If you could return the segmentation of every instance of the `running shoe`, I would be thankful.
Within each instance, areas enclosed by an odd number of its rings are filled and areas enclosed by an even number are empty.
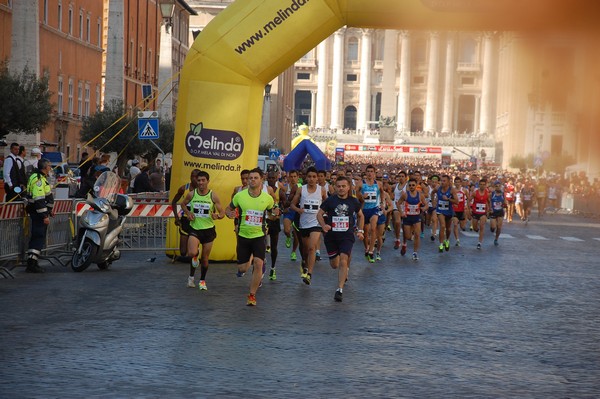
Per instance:
[[[269,278],[269,280],[273,281],[277,279],[276,274],[276,272],[274,268],[273,267],[270,271]]]
[[[200,280],[199,285],[199,290],[202,291],[206,290],[208,289],[206,284],[205,280]]]
[[[303,278],[303,282],[307,285],[310,285],[311,283],[311,275],[307,273]]]
[[[285,244],[286,248],[290,248],[292,243],[292,238],[290,237],[286,237]]]
[[[388,225],[387,228],[388,231],[391,231],[392,229],[391,225]]]
[[[319,261],[321,260],[320,250],[317,250],[316,253],[316,260]]]
[[[403,244],[400,252],[402,257],[403,256],[406,254],[407,248],[406,244]]]
[[[418,261],[419,260],[417,252],[413,252],[412,257],[412,258],[414,261]]]
[[[197,268],[199,265],[199,261],[197,256],[196,256],[192,258],[191,263],[191,264],[193,268]]]
[[[377,252],[375,256],[375,260],[377,261],[381,261],[382,259],[379,252]]]
[[[456,247],[460,247],[460,240],[457,239],[456,243],[455,244]]]
[[[394,247],[393,248],[397,250],[398,248],[399,250],[400,244],[400,240],[396,239],[394,243]]]
[[[255,295],[250,293],[247,297],[247,306],[256,306],[257,303]]]
[[[477,245],[477,249],[480,250],[481,250],[482,246],[481,243],[478,243]]]
[[[424,232],[421,232],[420,234],[420,238],[424,238]]]
[[[195,288],[195,286],[194,277],[190,276],[189,275],[187,282],[187,287],[190,288]]]
[[[291,252],[290,256],[290,260],[292,261],[296,261],[297,259],[297,257],[296,252]]]
[[[270,246],[266,246],[266,253],[270,253],[271,251],[271,247]]]
[[[431,235],[430,239],[431,239],[432,242],[435,241],[436,237],[436,235]]]
[[[375,258],[373,254],[372,253],[368,253],[367,255],[367,259],[369,263],[373,263],[375,262]]]
[[[439,245],[439,250],[440,254],[442,252],[444,252],[444,245],[443,243]]]
[[[337,302],[342,302],[343,296],[342,292],[338,290],[336,290],[334,296],[334,300]]]
[[[307,269],[306,269],[302,266],[300,267],[301,273],[301,278],[304,278],[307,274]]]
[[[495,239],[494,241],[494,245],[497,246],[499,245],[498,240],[499,239]]]
[[[449,251],[450,246],[450,242],[449,240],[445,240],[444,242],[444,246],[446,251]]]
[[[238,270],[236,274],[237,277],[240,278],[244,276],[245,274],[245,272],[243,272],[239,270]]]

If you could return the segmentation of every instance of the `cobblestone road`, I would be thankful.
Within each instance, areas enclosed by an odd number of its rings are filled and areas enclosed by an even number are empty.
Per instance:
[[[300,281],[297,262],[291,262],[282,243],[277,282],[266,281],[257,296],[257,308],[244,306],[250,277],[236,278],[234,264],[211,264],[206,292],[185,288],[188,270],[185,264],[174,264],[159,254],[156,262],[147,262],[153,253],[128,253],[106,273],[93,268],[78,274],[52,266],[45,275],[30,275],[18,270],[16,280],[0,280],[1,332],[0,398],[168,397],[372,397],[466,398],[489,397],[582,398],[600,397],[600,268],[597,252],[600,242],[600,227],[571,216],[557,216],[525,225],[510,224],[499,247],[492,246],[489,235],[482,251],[475,250],[475,237],[462,236],[462,247],[439,255],[431,242],[425,242],[418,265],[391,249],[391,233],[381,262],[371,265],[365,262],[358,243],[343,303],[333,302],[336,274],[323,259],[318,264],[310,288]]]

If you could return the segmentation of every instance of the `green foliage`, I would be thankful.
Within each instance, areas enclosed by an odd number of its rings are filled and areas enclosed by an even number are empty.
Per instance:
[[[123,153],[122,156],[129,158],[144,153],[146,149],[146,144],[139,144],[137,137],[137,118],[135,118],[128,113],[123,102],[119,100],[114,100],[105,104],[104,110],[97,112],[85,120],[81,132],[81,138],[82,142],[86,143],[93,140],[90,146],[104,153],[111,152]],[[103,132],[98,138],[94,137]]]
[[[34,72],[26,68],[21,73],[10,73],[6,62],[1,62],[0,67],[0,139],[12,132],[17,132],[29,134],[34,134],[44,128],[50,119],[52,108],[50,100],[51,94],[49,90],[47,77],[38,78]]]
[[[528,169],[534,168],[534,158],[532,154],[530,154],[524,157],[520,155],[515,155],[510,158],[509,167],[518,169],[522,172],[524,172]]]
[[[568,154],[564,153],[560,155],[550,155],[544,162],[543,166],[545,170],[549,172],[553,172],[559,174],[564,174],[566,167],[575,163],[575,158]]]

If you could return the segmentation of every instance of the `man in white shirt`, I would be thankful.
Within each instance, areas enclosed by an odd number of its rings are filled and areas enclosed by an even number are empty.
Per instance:
[[[131,163],[130,172],[130,183],[129,188],[130,186],[130,192],[133,192],[134,182],[136,177],[141,173],[141,169],[139,167],[139,162],[137,159],[133,159]]]
[[[42,156],[42,152],[41,151],[38,147],[35,147],[30,150],[30,156],[24,161],[26,176],[30,176],[37,167],[38,163]]]
[[[4,185],[6,193],[6,202],[10,201],[18,197],[18,193],[13,190],[17,187],[20,187],[23,192],[27,183],[26,178],[24,160],[19,155],[19,143],[12,143],[10,147],[10,153],[6,158],[4,162],[4,177]]]

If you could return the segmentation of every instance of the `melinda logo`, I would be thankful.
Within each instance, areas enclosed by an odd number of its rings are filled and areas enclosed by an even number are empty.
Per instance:
[[[231,160],[237,159],[242,154],[244,147],[244,142],[242,137],[236,132],[203,128],[203,124],[201,122],[197,124],[190,124],[190,131],[186,134],[185,145],[189,154],[195,157],[214,159]]]

